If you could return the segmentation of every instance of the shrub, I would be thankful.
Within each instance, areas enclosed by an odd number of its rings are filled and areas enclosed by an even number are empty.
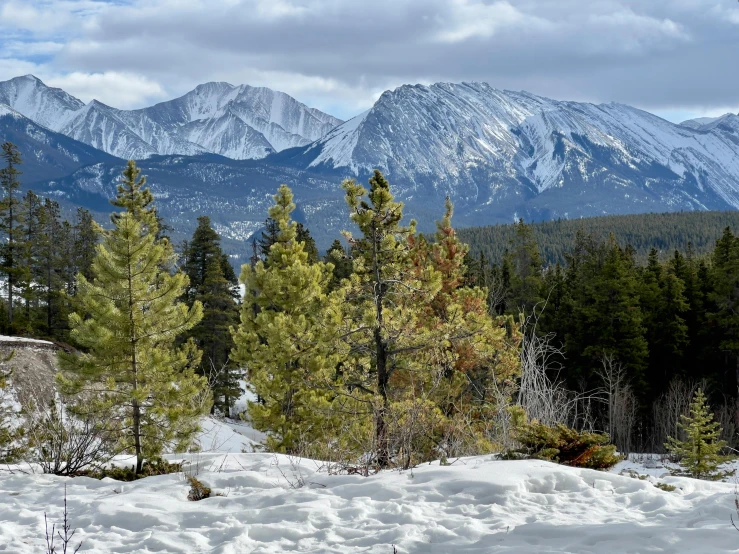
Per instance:
[[[188,500],[193,501],[198,501],[202,500],[211,496],[211,489],[205,485],[200,481],[196,478],[192,476],[187,476],[187,480],[190,485],[190,490],[188,494]]]
[[[528,422],[522,412],[514,413],[514,436],[520,447],[507,452],[507,458],[535,458],[551,461],[565,465],[594,469],[609,469],[624,458],[616,454],[616,447],[609,443],[609,435],[600,433],[578,431],[561,424],[550,426],[542,424],[536,421]]]
[[[44,473],[69,476],[85,471],[93,471],[108,462],[113,457],[109,447],[112,441],[105,423],[98,418],[88,415],[77,418],[66,415],[66,407],[62,404],[59,408],[53,400],[46,410],[27,408],[27,442],[29,447],[27,461],[31,463],[38,463]]]

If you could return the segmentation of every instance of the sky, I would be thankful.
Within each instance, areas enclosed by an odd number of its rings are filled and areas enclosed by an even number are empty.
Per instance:
[[[370,107],[384,90],[415,83],[486,81],[496,88],[526,91],[556,99],[630,104],[674,121],[739,111],[739,2],[733,0],[101,0],[0,0],[0,81],[30,73],[86,102],[95,99],[118,108],[139,108],[182,95],[205,81],[219,81],[268,87],[285,92],[312,106],[346,119]]]

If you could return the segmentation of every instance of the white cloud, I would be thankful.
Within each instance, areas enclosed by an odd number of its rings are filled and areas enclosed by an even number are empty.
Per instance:
[[[89,0],[0,0],[0,50],[7,59],[0,72],[22,67],[84,99],[97,98],[114,106],[131,107],[181,94],[202,82],[216,80],[265,86],[285,91],[306,103],[347,117],[367,107],[383,90],[404,83],[444,81],[487,81],[499,88],[521,89],[556,98],[595,101],[620,101],[648,109],[681,110],[717,109],[734,103],[739,74],[731,71],[739,45],[739,9],[711,0],[425,0],[132,0],[108,2]],[[35,67],[33,55],[54,56],[50,62]]]
[[[525,30],[532,30],[536,27],[546,26],[546,22],[534,16],[525,15],[507,2],[497,2],[489,4],[473,0],[452,0],[452,10],[442,16],[437,16],[437,22],[442,29],[438,32],[435,38],[442,42],[453,43],[465,41],[474,38],[490,38],[499,30],[525,27]]]
[[[63,42],[45,41],[27,41],[14,40],[3,43],[1,57],[6,58],[25,56],[29,56],[50,55],[59,52],[64,46]]]
[[[75,72],[64,75],[47,77],[46,81],[49,85],[61,88],[85,102],[95,99],[114,107],[123,109],[141,107],[167,98],[167,93],[161,85],[145,77],[139,75],[109,71],[108,72],[91,74],[79,72]]]

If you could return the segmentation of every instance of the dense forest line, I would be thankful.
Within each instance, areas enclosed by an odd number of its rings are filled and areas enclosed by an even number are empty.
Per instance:
[[[499,314],[517,315],[528,322],[528,339],[540,364],[546,365],[549,376],[563,385],[559,409],[569,411],[574,425],[591,425],[584,419],[593,416],[582,406],[605,387],[618,397],[618,425],[612,412],[608,428],[621,450],[661,451],[667,435],[676,431],[677,415],[683,412],[697,388],[705,389],[714,404],[730,444],[736,447],[739,424],[736,401],[739,384],[739,239],[728,226],[715,234],[712,248],[700,256],[691,247],[690,235],[683,236],[688,246],[661,257],[654,246],[641,264],[633,247],[615,238],[579,230],[563,252],[564,264],[546,262],[540,252],[534,225],[519,222],[511,227],[512,237],[505,245],[498,245],[504,252],[498,263],[490,263],[483,254],[468,257],[468,277],[472,283],[487,288],[489,306]],[[679,219],[690,223],[682,229],[702,228],[703,213],[692,218],[680,213]]]
[[[348,208],[347,226],[360,230],[356,237],[348,232],[321,256],[308,229],[291,218],[295,207],[289,187],[279,188],[260,236],[251,240],[252,255],[238,279],[207,216],[200,217],[193,238],[175,248],[135,162],[124,170],[109,229],[104,230],[83,210],[73,222],[62,221],[55,202],[20,193],[20,153],[8,142],[3,147],[4,168],[0,169],[0,234],[0,270],[7,294],[0,304],[0,332],[48,338],[76,347],[66,360],[62,384],[71,392],[98,379],[112,378],[105,368],[124,359],[137,372],[146,365],[158,387],[148,394],[162,402],[142,425],[156,425],[158,412],[187,422],[166,437],[190,436],[197,425],[186,420],[205,408],[228,415],[244,381],[257,400],[247,407],[251,425],[266,433],[269,450],[356,461],[372,451],[376,467],[409,466],[424,460],[494,451],[510,444],[511,431],[527,419],[548,426],[564,425],[579,431],[606,431],[622,452],[662,452],[669,437],[682,437],[679,424],[698,388],[705,390],[730,446],[737,446],[736,390],[739,385],[739,239],[728,226],[716,230],[712,248],[692,249],[691,228],[704,237],[714,214],[643,216],[645,230],[649,218],[682,217],[677,236],[688,246],[663,256],[653,247],[641,263],[636,248],[612,235],[578,229],[570,243],[562,243],[563,263],[550,263],[542,254],[535,225],[513,224],[496,260],[470,250],[452,225],[453,205],[441,207],[435,235],[418,234],[413,222],[403,225],[403,205],[394,200],[388,181],[376,171],[367,190],[350,179],[342,184]],[[187,406],[175,403],[166,393],[178,374]],[[121,374],[121,386],[130,394],[138,385]],[[124,299],[135,292],[141,299],[136,306]],[[115,399],[107,398],[100,406],[107,413]],[[146,358],[135,356],[141,339]]]
[[[727,226],[735,231],[739,230],[739,211],[697,211],[604,216],[569,220],[558,220],[531,224],[543,261],[548,264],[565,263],[567,253],[571,251],[578,232],[590,234],[599,239],[607,239],[612,233],[619,244],[631,246],[638,261],[645,262],[651,250],[656,249],[661,261],[678,249],[685,252],[690,244],[694,254],[700,255],[708,253],[713,249],[717,238]],[[483,253],[490,262],[499,263],[516,233],[516,224],[506,224],[480,227],[464,228],[458,231],[461,239],[470,246],[471,252],[475,255]]]

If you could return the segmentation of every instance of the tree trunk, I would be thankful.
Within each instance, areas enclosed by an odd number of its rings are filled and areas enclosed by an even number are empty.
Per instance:
[[[375,337],[375,344],[377,360],[377,383],[378,391],[381,397],[382,405],[376,410],[375,419],[377,450],[377,462],[380,468],[387,467],[390,463],[389,443],[387,434],[386,421],[388,404],[387,389],[388,380],[387,361],[387,350],[381,335],[380,329],[376,328],[374,333]]]
[[[141,414],[140,407],[137,400],[133,400],[133,427],[134,441],[136,456],[136,465],[135,472],[138,476],[142,471],[144,458],[143,457],[141,441],[141,432],[140,428],[141,424]]]
[[[373,264],[376,317],[374,336],[377,373],[377,391],[380,395],[382,404],[377,410],[375,416],[375,427],[377,447],[377,461],[379,468],[387,467],[390,463],[390,455],[386,421],[388,406],[388,400],[387,389],[389,378],[387,363],[387,345],[383,339],[382,333],[384,324],[383,317],[384,284],[381,278],[378,256],[380,239],[379,234],[373,225]]]

